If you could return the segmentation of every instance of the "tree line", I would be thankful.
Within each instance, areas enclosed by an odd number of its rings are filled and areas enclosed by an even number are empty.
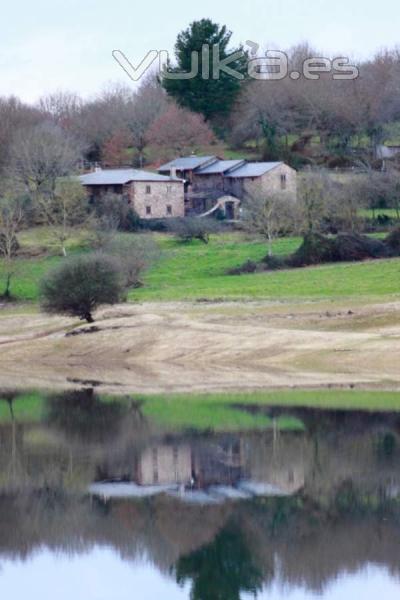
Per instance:
[[[190,71],[192,52],[199,53],[199,74],[190,79],[172,79],[163,77],[163,73],[150,72],[142,80],[138,88],[112,84],[95,96],[85,101],[73,92],[56,92],[43,97],[32,107],[14,97],[0,98],[0,170],[6,172],[12,162],[16,141],[21,134],[34,130],[38,125],[51,124],[80,145],[82,158],[109,166],[131,165],[136,166],[197,150],[220,139],[234,147],[256,149],[260,157],[269,160],[284,159],[296,166],[321,164],[331,166],[369,160],[376,156],[376,148],[386,140],[400,137],[400,52],[399,48],[383,50],[370,59],[358,63],[359,76],[351,80],[334,80],[331,73],[321,73],[317,80],[284,78],[278,81],[267,75],[257,80],[248,77],[246,66],[249,56],[241,46],[234,48],[231,43],[232,31],[207,19],[194,22],[178,35],[175,47],[175,59],[167,66],[173,74]],[[201,51],[205,44],[210,48],[218,44],[221,61],[241,50],[242,57],[229,66],[243,74],[243,81],[222,73],[218,79],[202,77],[212,69],[212,56],[203,56]],[[286,50],[290,72],[294,70],[301,72],[304,61],[321,56],[321,52],[304,42]],[[320,150],[317,157],[313,156],[312,147],[317,141]]]

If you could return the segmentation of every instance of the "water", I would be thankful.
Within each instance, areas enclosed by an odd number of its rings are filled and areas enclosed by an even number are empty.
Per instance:
[[[287,429],[274,426],[264,429],[218,433],[161,426],[144,416],[140,403],[125,399],[111,401],[86,390],[42,398],[40,411],[20,412],[13,392],[1,393],[0,412],[0,593],[2,598],[109,600],[144,599],[246,600],[255,596],[264,599],[398,599],[400,590],[400,413],[364,413],[294,409],[259,409],[275,423],[300,423],[299,427]]]

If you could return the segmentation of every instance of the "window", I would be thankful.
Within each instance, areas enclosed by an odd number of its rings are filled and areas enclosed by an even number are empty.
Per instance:
[[[171,205],[167,205],[166,210],[166,214],[170,216],[171,214],[172,216],[172,207]]]
[[[280,181],[281,179],[281,188],[282,190],[286,189],[287,185],[287,178],[286,174],[281,174]]]
[[[146,187],[146,194],[151,194],[151,187],[152,186],[148,185]]]
[[[151,215],[151,212],[152,214],[151,206],[146,206],[146,215]]]

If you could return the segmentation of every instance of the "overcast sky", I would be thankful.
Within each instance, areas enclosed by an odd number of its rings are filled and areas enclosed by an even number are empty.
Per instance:
[[[365,57],[384,47],[392,47],[399,43],[400,0],[388,0],[380,6],[374,0],[248,0],[244,2],[221,0],[203,0],[199,2],[184,0],[171,0],[167,2],[123,0],[16,0],[2,2],[2,33],[0,39],[0,95],[16,94],[28,101],[34,101],[43,94],[60,89],[75,91],[85,96],[98,92],[108,82],[120,81],[134,86],[111,56],[114,49],[122,50],[136,66],[149,50],[172,50],[177,33],[194,20],[207,17],[227,26],[233,31],[235,43],[251,40],[275,49],[282,49],[306,39],[329,55],[338,54]]]
[[[53,553],[43,548],[23,561],[2,560],[0,575],[0,595],[4,598],[29,598],[29,600],[85,600],[92,598],[98,600],[132,600],[136,598],[143,600],[188,600],[190,596],[190,583],[186,582],[184,586],[177,586],[172,575],[168,576],[163,575],[155,568],[145,563],[124,561],[111,549],[98,547],[84,554],[68,556],[60,552]],[[399,596],[399,581],[383,568],[370,566],[357,573],[342,573],[320,594],[314,594],[304,588],[280,584],[276,582],[258,596],[259,600],[337,600],[375,600],[379,598],[386,600],[397,600]],[[242,594],[243,600],[253,600],[253,595]]]

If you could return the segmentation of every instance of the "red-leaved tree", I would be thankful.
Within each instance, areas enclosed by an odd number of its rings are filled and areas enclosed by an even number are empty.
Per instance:
[[[180,155],[193,151],[202,146],[211,144],[215,139],[214,133],[201,115],[180,107],[175,104],[171,104],[167,111],[154,121],[147,132],[146,137],[149,144],[162,148],[170,150],[173,154]]]
[[[119,131],[110,137],[104,144],[102,148],[101,157],[103,165],[109,167],[120,167],[128,165],[130,161],[129,147],[131,143],[130,137],[127,133]]]

